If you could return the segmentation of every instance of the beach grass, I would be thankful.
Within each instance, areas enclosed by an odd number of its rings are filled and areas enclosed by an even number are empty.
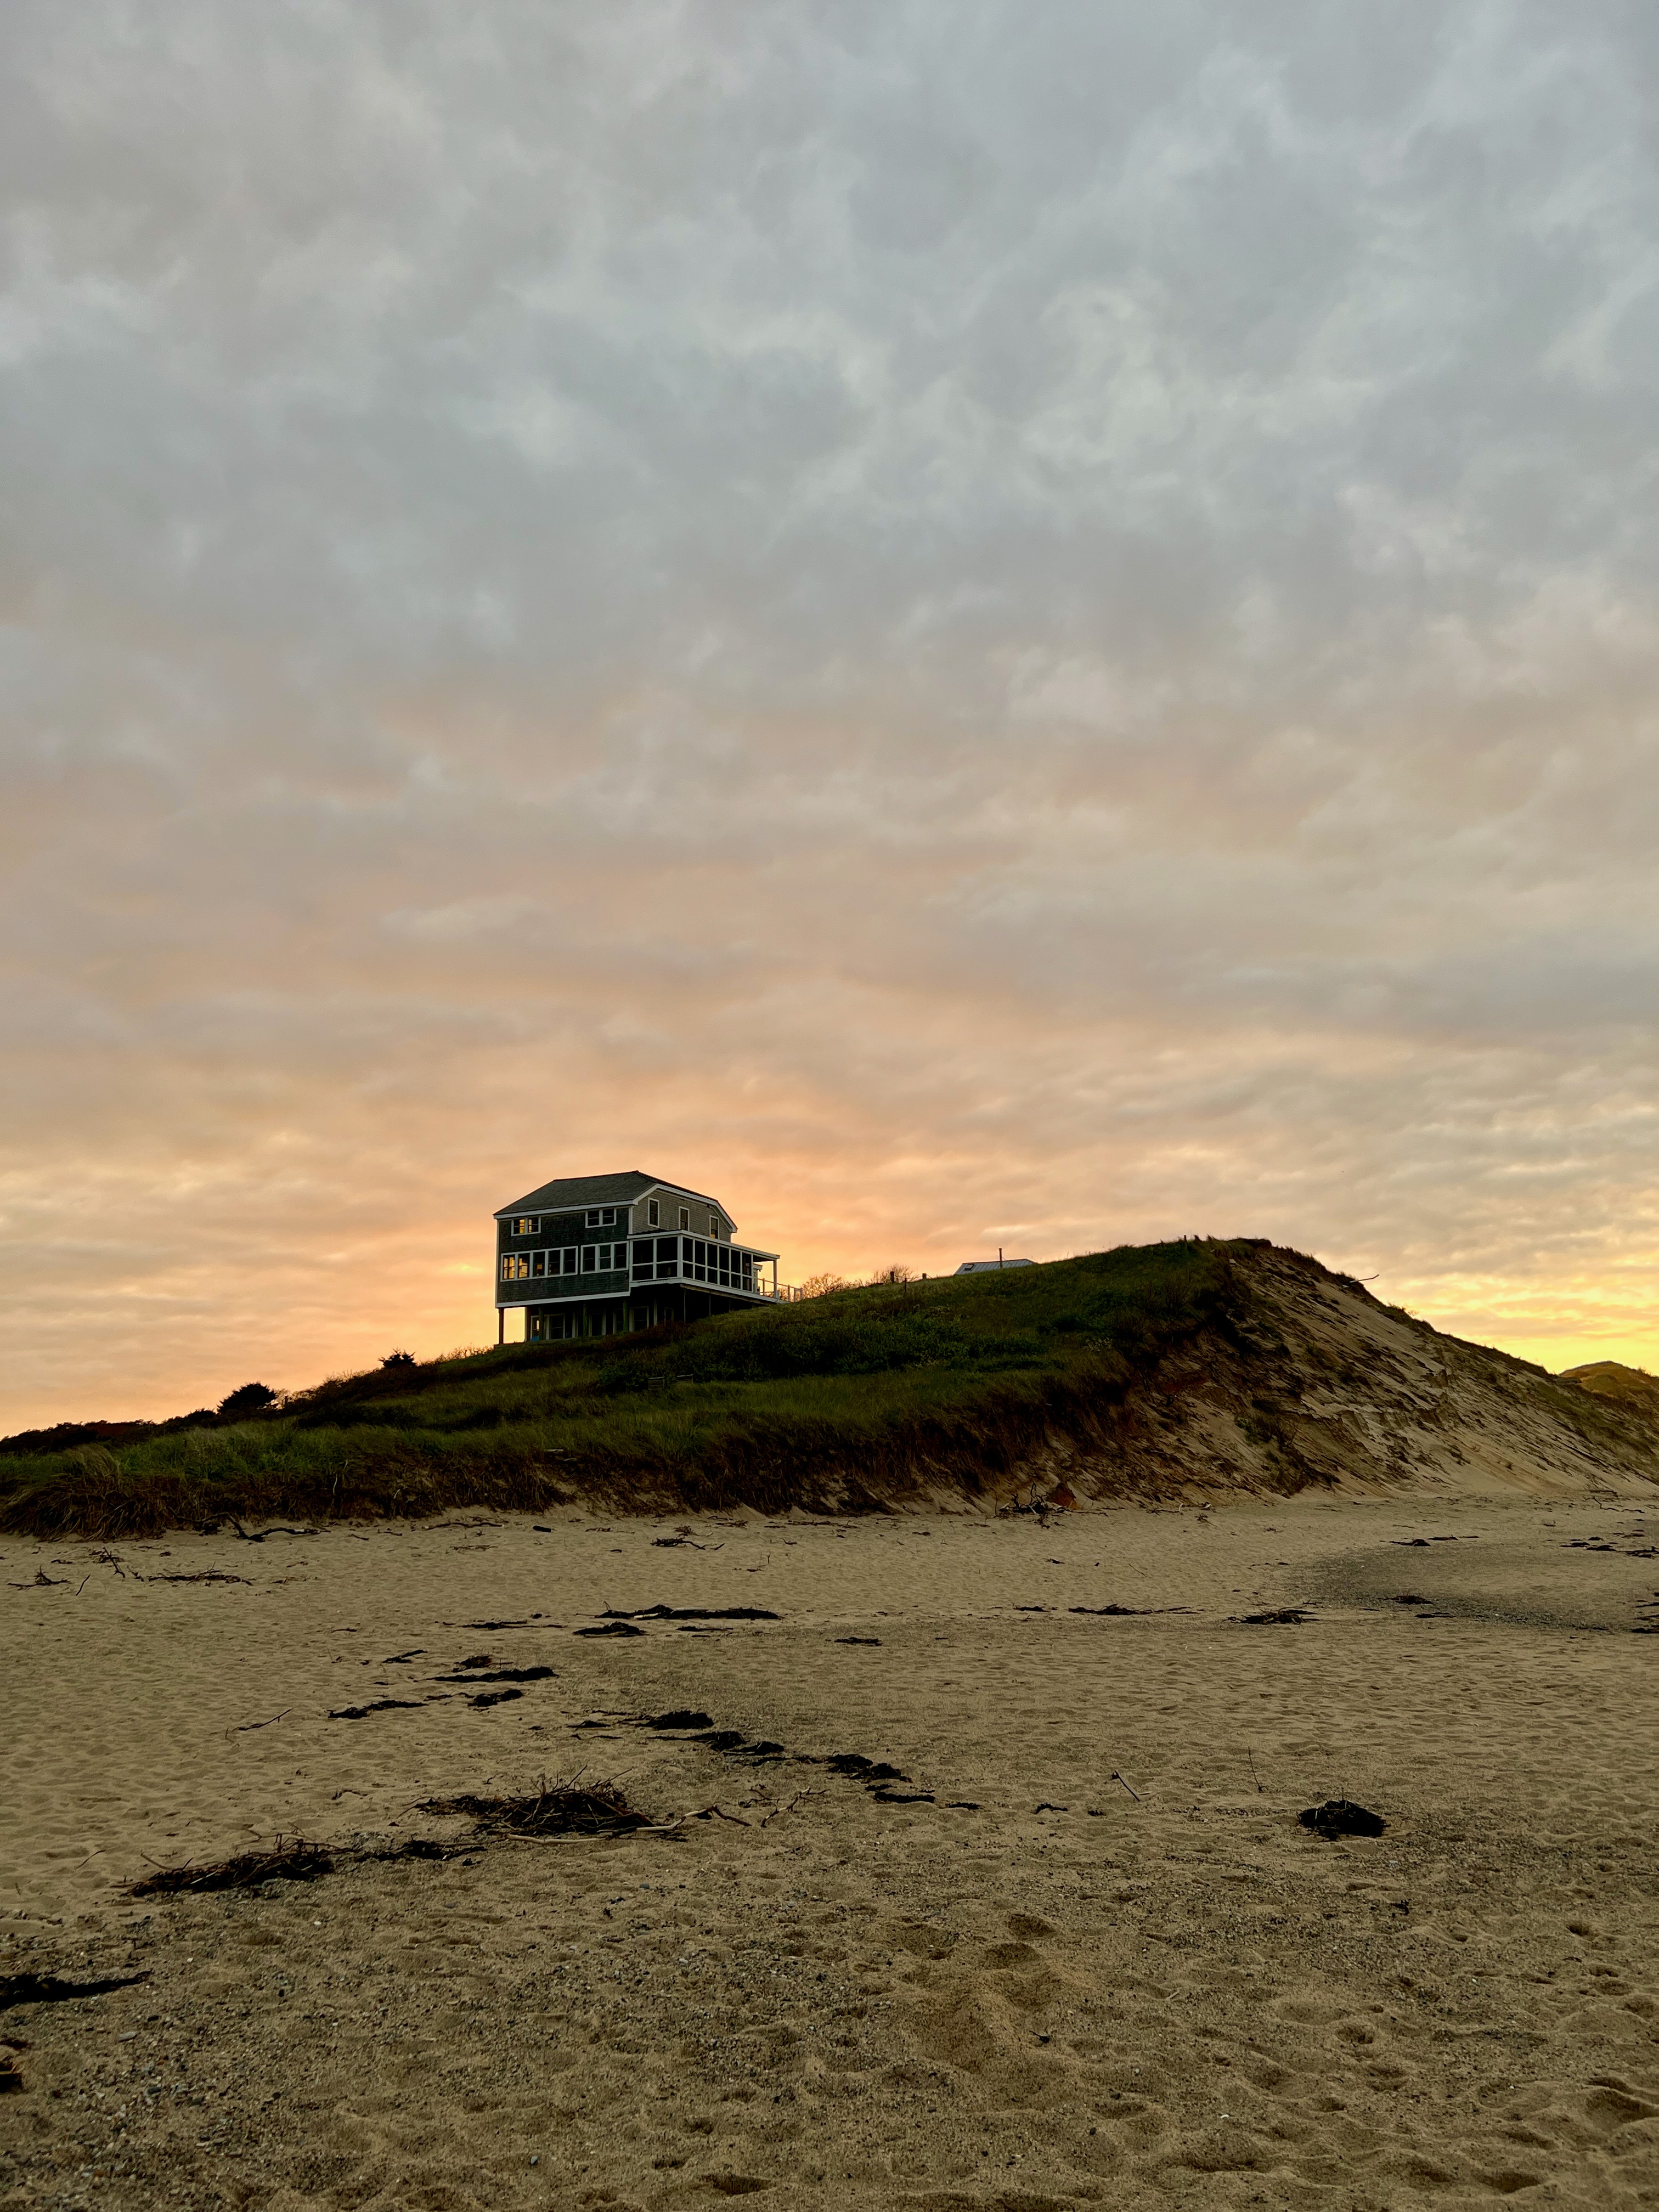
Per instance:
[[[335,1378],[246,1419],[190,1416],[183,1425],[94,1425],[0,1445],[0,1528],[34,1534],[137,1535],[233,1520],[368,1518],[466,1508],[540,1510],[578,1500],[611,1509],[877,1510],[938,1479],[970,1492],[1004,1480],[1055,1428],[1085,1441],[1103,1438],[1127,1389],[1180,1343],[1227,1322],[1236,1244],[1194,1240],[1117,1249],[1006,1272],[865,1287],[627,1337],[502,1348]]]

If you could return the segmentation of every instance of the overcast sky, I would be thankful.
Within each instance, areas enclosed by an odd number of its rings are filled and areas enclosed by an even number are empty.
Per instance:
[[[1659,15],[1631,0],[1229,0],[896,1],[437,1],[9,0],[0,33],[0,1233],[6,1252],[0,1424],[192,1407],[252,1376],[293,1386],[404,1345],[422,1354],[491,1338],[490,1212],[550,1176],[639,1167],[716,1194],[784,1273],[1066,1252],[1186,1232],[1268,1235],[1376,1279],[1379,1294],[1540,1360],[1658,1359],[1655,368],[1659,366]]]

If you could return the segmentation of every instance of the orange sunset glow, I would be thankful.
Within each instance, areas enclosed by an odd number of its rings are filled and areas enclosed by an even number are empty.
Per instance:
[[[252,1376],[284,1389],[380,1358],[493,1341],[492,1212],[550,1178],[637,1168],[716,1195],[790,1280],[1203,1234],[1294,1244],[1437,1324],[1557,1369],[1596,1358],[1659,1367],[1654,855],[1659,783],[1650,442],[1659,185],[1625,33],[1471,7],[1276,14],[675,9],[167,9],[165,36],[121,33],[122,10],[24,3],[11,15],[0,459],[3,470],[3,1428],[208,1407]]]

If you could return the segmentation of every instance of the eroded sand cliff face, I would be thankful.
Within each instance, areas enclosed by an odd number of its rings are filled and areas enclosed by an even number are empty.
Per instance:
[[[1107,1448],[1062,1437],[1018,1469],[1025,1483],[1064,1478],[1080,1496],[1181,1496],[1230,1492],[1285,1493],[1315,1485],[1350,1495],[1419,1488],[1432,1494],[1647,1497],[1659,1482],[1659,1399],[1613,1398],[1501,1353],[1442,1334],[1302,1255],[1263,1244],[1233,1259],[1225,1315],[1190,1345],[1165,1360],[1106,1418]]]

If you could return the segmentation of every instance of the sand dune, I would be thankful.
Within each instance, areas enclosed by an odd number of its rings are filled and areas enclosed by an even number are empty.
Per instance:
[[[9,2203],[323,2207],[678,2206],[750,2194],[779,2205],[1327,2204],[1527,2202],[1603,2206],[1659,2201],[1659,1933],[1652,1903],[1656,1659],[1659,1517],[1638,1505],[1395,1498],[1022,1518],[685,1524],[527,1521],[121,1547],[118,1570],[82,1545],[4,1547],[9,1710],[3,1973],[146,1972],[126,1990],[0,2012],[27,2086],[0,2101]],[[491,1843],[443,1862],[352,1864],[313,1884],[131,1903],[118,1885],[153,1863],[205,1862],[276,1835],[465,1838],[469,1824],[413,1812],[417,1800],[575,1771],[612,1775],[653,1815],[724,1813],[632,1841]],[[580,1638],[604,1613],[658,1605],[770,1609],[775,1622],[647,1621],[638,1637]],[[1377,1841],[1322,1842],[1294,1816],[1330,1796],[1362,1800],[1389,1822]],[[787,1754],[757,1759],[637,1724],[678,1705]],[[451,1677],[488,1654],[489,1670],[555,1668],[488,1709]],[[884,1793],[821,1762],[846,1752],[899,1769]],[[1297,1606],[1302,1626],[1249,1626],[1243,1615]]]
[[[167,1431],[92,1422],[0,1440],[0,1525],[16,1534],[137,1537],[246,1522],[561,1510],[634,1516],[714,1508],[770,1515],[979,1510],[1065,1483],[1089,1504],[1178,1504],[1297,1494],[1648,1499],[1659,1479],[1659,1396],[1635,1370],[1601,1368],[1567,1381],[1498,1351],[1444,1335],[1308,1256],[1256,1240],[1185,1240],[981,1275],[862,1290],[635,1339],[559,1342],[335,1378],[253,1417]]]

